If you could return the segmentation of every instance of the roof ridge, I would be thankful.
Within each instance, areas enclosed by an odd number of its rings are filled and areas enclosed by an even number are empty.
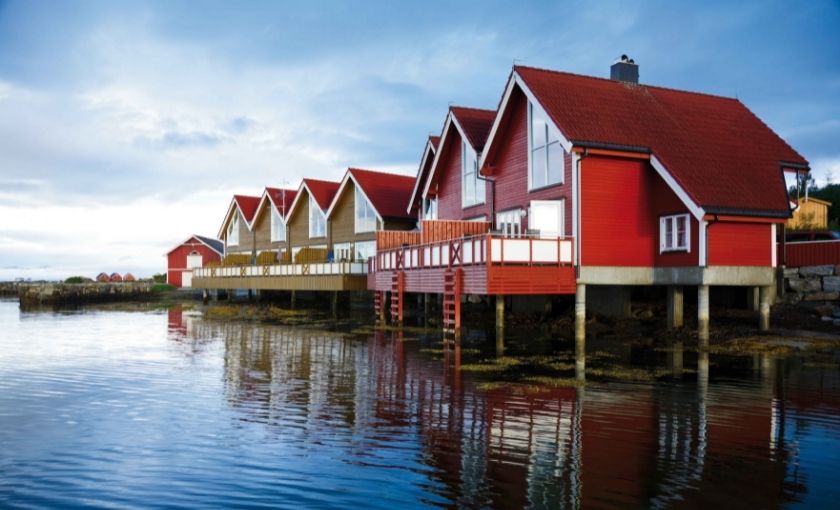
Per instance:
[[[495,114],[497,110],[492,109],[472,107],[456,105],[450,105],[450,110],[453,109],[457,109],[473,111],[484,112],[489,113],[493,113]]]
[[[608,78],[552,69],[523,65],[514,65],[512,69],[528,69],[537,71],[595,80],[612,83],[642,87],[647,88],[708,97],[733,101],[743,104],[738,98],[734,97],[697,91],[641,83],[634,84],[615,80]]]

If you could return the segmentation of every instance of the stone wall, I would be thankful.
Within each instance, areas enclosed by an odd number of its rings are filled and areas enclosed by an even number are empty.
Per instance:
[[[152,298],[153,282],[137,282],[103,283],[90,283],[75,284],[53,283],[23,284],[18,285],[18,295],[21,308],[29,308],[41,306],[71,306],[89,303],[96,303],[141,300],[148,300]]]
[[[789,304],[800,304],[811,307],[826,321],[833,321],[836,325],[840,325],[840,266],[830,265],[820,265],[818,266],[806,266],[798,268],[785,268],[784,273],[786,294],[785,299]]]

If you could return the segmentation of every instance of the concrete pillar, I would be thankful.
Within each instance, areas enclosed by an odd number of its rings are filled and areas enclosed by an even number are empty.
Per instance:
[[[577,284],[575,302],[575,343],[576,349],[575,353],[576,361],[576,373],[585,373],[585,339],[586,333],[585,329],[586,313],[586,284]]]
[[[759,287],[747,287],[747,305],[748,309],[754,311],[758,312],[760,308],[760,291]]]
[[[684,296],[683,287],[679,286],[669,286],[667,289],[667,329],[681,328],[684,323]]]
[[[333,291],[331,294],[331,314],[333,319],[336,319],[338,314],[338,298],[339,294],[338,291]]]
[[[431,306],[432,294],[428,293],[423,293],[423,306],[424,320],[424,324],[428,322],[428,318],[430,317],[431,313]]]
[[[759,309],[759,327],[760,331],[768,331],[770,328],[770,297],[772,292],[772,288],[768,286],[763,286],[759,288],[759,302],[760,300]]]
[[[709,378],[709,353],[705,351],[698,352],[697,373],[698,388],[700,391],[701,395],[705,397],[708,388]]]
[[[682,378],[684,369],[684,345],[682,341],[676,341],[672,346],[672,350],[670,351],[668,356],[669,360],[669,364],[672,370],[673,377],[678,378]]]
[[[290,309],[294,310],[295,308],[296,310],[296,291],[292,289],[290,299]]]
[[[496,295],[496,307],[495,322],[496,326],[497,334],[504,331],[505,323],[505,299],[504,295]]]
[[[710,319],[709,308],[709,294],[710,290],[708,285],[698,285],[698,348],[702,351],[708,350],[709,340],[709,323]]]

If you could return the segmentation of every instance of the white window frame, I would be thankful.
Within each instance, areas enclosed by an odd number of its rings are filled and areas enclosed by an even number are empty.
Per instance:
[[[565,238],[565,213],[566,215],[565,199],[558,199],[556,200],[531,200],[529,207],[529,215],[528,228],[531,230],[535,230],[535,226],[533,221],[535,216],[533,210],[534,206],[549,205],[558,209],[559,213],[558,222],[559,232],[546,234],[540,231],[539,238]]]
[[[235,213],[228,227],[227,239],[227,244],[230,246],[239,246],[239,216]]]
[[[660,216],[660,254],[672,252],[691,252],[691,218],[689,213],[681,213],[672,215]],[[679,245],[678,219],[683,219],[685,223],[684,244]],[[670,225],[670,233],[668,231]]]
[[[354,193],[355,193],[354,216],[354,230],[356,234],[362,233],[375,232],[377,225],[377,215],[370,202],[358,186],[355,186]]]
[[[462,179],[461,184],[462,208],[467,208],[477,206],[485,203],[485,190],[484,181],[479,178],[478,173],[478,158],[476,153],[465,140],[462,139],[461,156],[461,175]],[[467,194],[468,183],[472,183],[473,189],[472,197]]]
[[[318,205],[311,195],[309,197],[309,239],[326,237],[326,218],[324,213]],[[323,232],[314,229],[316,223],[313,219],[317,220],[317,224],[323,227]]]
[[[534,140],[533,123],[534,109],[539,107],[529,100],[528,107],[528,191],[532,191],[563,184],[565,180],[565,151],[559,137],[554,136],[553,130],[549,125],[550,120],[547,114],[541,109],[537,110],[546,121],[545,126],[545,145],[534,148]],[[559,180],[555,181],[549,181],[549,166],[550,162],[549,155],[549,146],[556,144],[560,151]],[[545,183],[535,187],[533,178],[537,163],[541,163]],[[545,158],[540,162],[535,161],[534,155],[534,151],[544,147]]]
[[[279,212],[273,205],[270,205],[271,213],[271,242],[284,242],[286,238],[286,224]]]
[[[507,237],[520,237],[524,234],[524,230],[522,227],[522,219],[524,215],[524,210],[517,208],[496,213],[496,229],[502,231],[502,234]]]

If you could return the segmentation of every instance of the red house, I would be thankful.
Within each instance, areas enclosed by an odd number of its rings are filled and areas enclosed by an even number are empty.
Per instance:
[[[208,262],[221,260],[224,255],[224,245],[220,240],[203,236],[194,235],[176,246],[167,253],[167,283],[176,287],[190,287],[192,280],[192,272],[194,268],[206,266]]]
[[[583,338],[587,286],[596,300],[622,299],[630,285],[668,286],[670,324],[681,325],[683,287],[697,287],[699,338],[707,339],[709,285],[760,287],[762,329],[769,325],[769,301],[777,264],[775,248],[776,230],[791,214],[783,172],[808,172],[808,162],[736,99],[638,84],[638,67],[626,57],[611,66],[612,79],[605,79],[514,65],[497,112],[451,108],[425,184],[420,184],[423,199],[437,202],[438,220],[487,219],[489,231],[464,239],[464,233],[476,234],[475,228],[449,222],[450,235],[424,248],[383,246],[377,256],[375,290],[393,292],[393,274],[401,274],[406,292],[435,292],[445,294],[445,323],[449,309],[457,311],[460,292],[501,296],[512,294],[577,294],[577,337]],[[438,228],[425,221],[421,229]],[[505,301],[496,299],[502,312]]]

